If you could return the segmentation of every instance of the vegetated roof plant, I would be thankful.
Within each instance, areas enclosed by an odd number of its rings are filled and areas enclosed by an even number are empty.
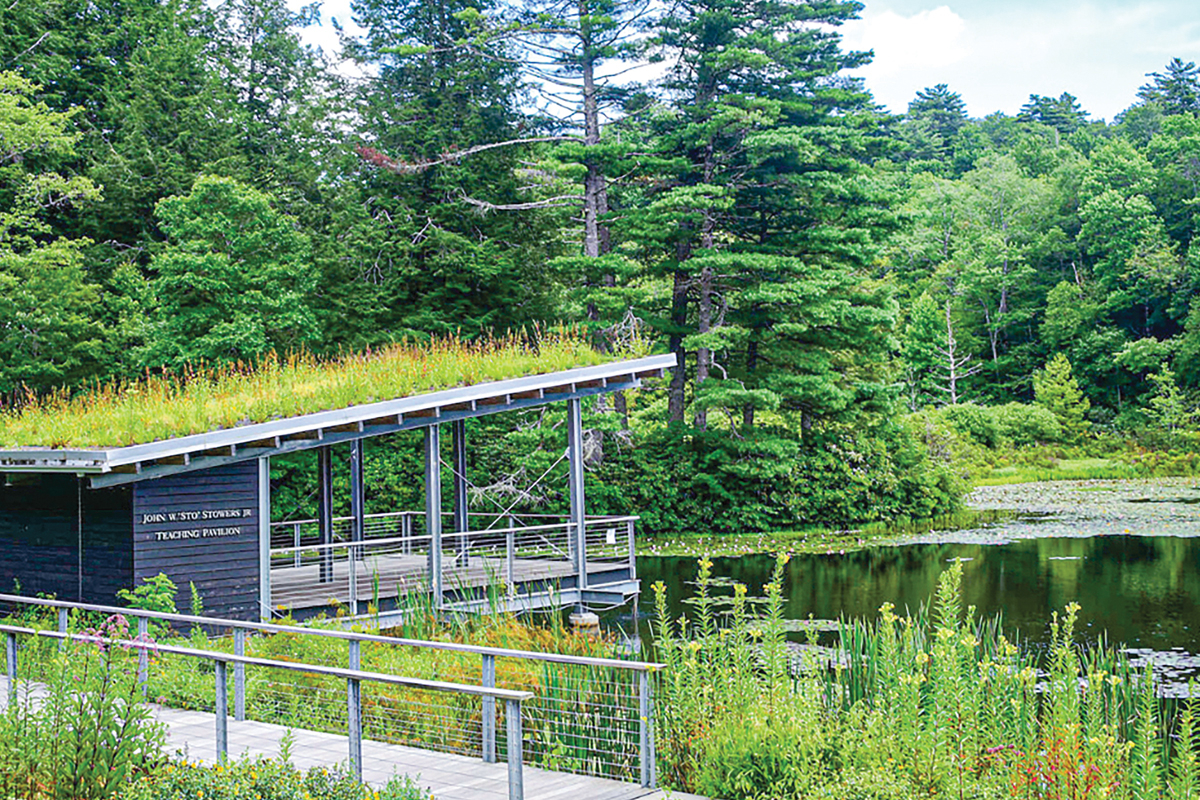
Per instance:
[[[17,405],[0,413],[0,447],[114,447],[143,443],[481,383],[594,365],[614,358],[592,349],[581,332],[566,327],[470,340],[449,336],[418,343],[407,341],[367,351],[322,359],[309,353],[267,354],[259,362],[187,368],[183,373],[148,374],[138,379],[99,383],[76,393],[63,389],[40,395],[27,394]]]

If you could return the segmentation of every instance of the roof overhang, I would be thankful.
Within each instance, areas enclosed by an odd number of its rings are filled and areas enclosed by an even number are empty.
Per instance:
[[[224,429],[143,444],[101,449],[59,449],[31,447],[0,451],[0,472],[21,473],[63,472],[90,477],[94,488],[146,480],[158,477],[434,425],[450,421],[539,406],[555,402],[641,387],[642,378],[658,377],[677,363],[674,353],[486,383]]]

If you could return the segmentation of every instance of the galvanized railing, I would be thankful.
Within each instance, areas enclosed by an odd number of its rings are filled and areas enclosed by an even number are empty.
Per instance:
[[[334,728],[335,719],[321,717],[321,710],[340,707],[340,689],[301,678],[304,671],[316,676],[337,674],[310,670],[289,671],[298,677],[292,684],[270,677],[263,668],[248,676],[245,668],[256,664],[246,653],[249,635],[260,650],[272,651],[273,637],[301,637],[345,643],[345,649],[332,654],[353,671],[362,669],[363,646],[371,645],[382,661],[388,654],[425,653],[428,668],[438,676],[451,671],[459,677],[454,683],[535,694],[522,705],[529,737],[523,751],[526,762],[557,770],[656,784],[652,676],[664,664],[576,656],[446,642],[399,638],[340,629],[250,622],[0,594],[0,603],[15,607],[57,609],[57,633],[68,633],[71,613],[122,614],[137,621],[139,638],[146,639],[152,624],[232,633],[221,641],[233,647],[226,662],[233,666],[233,718],[271,721],[289,709],[304,711],[310,724],[294,726]],[[371,739],[481,757],[486,762],[495,762],[508,742],[497,740],[497,709],[494,696],[483,694],[479,712],[426,697],[404,698],[388,694],[383,683],[364,702],[364,730]],[[151,691],[156,693],[147,650],[140,653],[140,672]],[[430,740],[430,730],[442,733],[441,740]],[[165,647],[157,644],[155,652],[171,655]],[[255,703],[248,703],[248,687],[253,690]],[[341,665],[326,664],[323,668],[340,669]],[[422,665],[410,658],[412,669]],[[170,694],[169,685],[157,689]]]
[[[420,591],[442,592],[503,586],[510,595],[519,582],[561,579],[575,573],[575,523],[555,515],[471,514],[473,531],[441,533],[440,574],[432,574],[432,538],[426,531],[424,512],[399,511],[365,516],[361,541],[352,540],[353,517],[334,518],[331,542],[323,542],[318,520],[310,519],[272,523],[271,543],[271,603],[273,608],[303,607],[318,598],[323,606],[329,598],[359,614],[361,600],[379,600],[379,591],[388,597]],[[630,579],[636,577],[636,516],[594,516],[585,520],[584,570],[601,565],[628,565]]]
[[[344,679],[346,688],[345,708],[349,763],[352,773],[361,781],[363,762],[363,726],[362,687],[364,683],[375,683],[433,692],[453,693],[482,699],[483,704],[494,707],[497,700],[504,701],[506,708],[508,783],[510,800],[523,800],[523,755],[522,704],[535,696],[532,692],[428,680],[362,670],[354,664],[358,659],[358,642],[351,642],[351,668],[250,657],[216,651],[156,643],[143,636],[129,640],[0,624],[0,630],[6,637],[6,670],[9,704],[17,702],[19,685],[17,636],[25,636],[124,647],[139,652],[139,665],[145,664],[148,654],[173,655],[213,662],[214,667],[215,741],[218,760],[223,762],[228,756],[228,666],[233,665],[235,673],[235,706],[244,701],[244,676],[247,667],[264,668]],[[139,679],[145,684],[147,677],[144,666],[140,666]],[[244,719],[244,709],[236,718]]]

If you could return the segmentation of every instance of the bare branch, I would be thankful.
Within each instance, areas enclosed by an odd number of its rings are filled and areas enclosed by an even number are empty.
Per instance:
[[[583,144],[583,139],[571,136],[548,136],[508,140],[478,145],[462,150],[445,152],[433,160],[411,163],[392,158],[373,148],[362,145],[356,146],[356,151],[360,158],[382,169],[401,175],[417,174],[436,166],[456,162],[466,157],[482,152],[503,147],[539,143],[568,141]]]
[[[465,202],[479,209],[483,213],[494,211],[517,211],[543,209],[555,207],[574,207],[579,205],[583,199],[582,195],[565,195],[526,203],[496,204],[466,196],[460,198]]]

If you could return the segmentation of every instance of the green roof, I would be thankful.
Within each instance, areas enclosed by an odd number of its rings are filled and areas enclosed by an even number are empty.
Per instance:
[[[420,345],[405,343],[331,359],[319,359],[310,355],[268,356],[259,364],[197,369],[185,375],[152,376],[136,381],[112,382],[70,396],[66,391],[27,401],[22,407],[0,414],[0,448],[107,448],[129,446],[465,386],[601,364],[614,358],[597,352],[576,334],[562,330],[542,334],[534,346],[520,336],[469,343],[451,337]]]

